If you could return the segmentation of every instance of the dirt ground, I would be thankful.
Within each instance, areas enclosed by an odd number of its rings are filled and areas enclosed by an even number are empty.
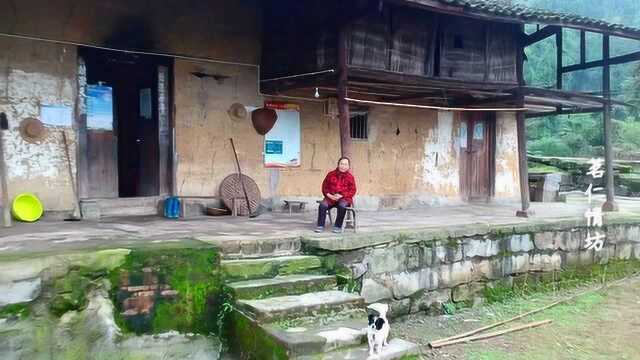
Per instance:
[[[533,315],[488,331],[499,330],[530,322],[550,319],[554,321],[550,324],[472,343],[454,345],[431,351],[426,345],[430,341],[464,332],[527,312],[588,289],[582,288],[547,294],[540,294],[526,298],[513,299],[505,303],[486,305],[462,311],[455,315],[434,317],[421,315],[409,317],[392,325],[392,334],[423,345],[423,357],[427,359],[484,360],[555,360],[618,359],[622,360],[640,359],[640,275],[614,283],[604,289],[590,292],[575,299]],[[600,285],[591,285],[594,290]]]

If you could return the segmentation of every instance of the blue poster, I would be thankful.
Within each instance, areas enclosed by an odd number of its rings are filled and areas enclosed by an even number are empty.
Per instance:
[[[277,154],[282,155],[283,153],[283,141],[275,140],[266,140],[265,143],[265,153],[268,154]]]
[[[87,103],[87,128],[92,129],[113,130],[113,103],[112,88],[107,86],[93,85],[87,85],[87,95],[86,99]]]

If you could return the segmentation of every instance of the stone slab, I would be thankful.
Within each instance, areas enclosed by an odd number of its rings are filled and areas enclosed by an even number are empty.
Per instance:
[[[297,256],[287,256],[257,259],[225,260],[221,261],[221,265],[227,278],[231,279],[246,280],[265,278],[272,278],[279,275],[285,275],[305,273],[319,270],[323,264],[319,257],[313,256],[295,255]]]
[[[275,297],[266,299],[256,300],[238,300],[237,303],[243,310],[255,319],[259,321],[274,321],[294,318],[312,314],[327,313],[338,313],[342,311],[359,308],[364,305],[364,299],[358,295],[336,290],[314,292],[300,295]]]
[[[420,353],[419,346],[415,344],[398,338],[390,339],[388,346],[382,350],[382,352],[370,358],[369,354],[368,345],[364,345],[360,346],[323,354],[318,354],[309,356],[301,357],[298,359],[312,360],[358,360],[362,359],[391,360],[400,359],[403,357],[411,355],[419,355]]]
[[[336,286],[336,278],[332,275],[317,275],[295,274],[293,275],[280,276],[273,278],[242,281],[227,284],[236,299],[256,299],[287,295],[296,295],[316,291],[327,290]]]
[[[42,285],[42,281],[40,277],[29,279],[27,279],[15,282],[4,283],[0,283],[0,307],[12,304],[31,302],[38,297],[40,293]]]
[[[309,327],[299,327],[283,329],[271,324],[262,325],[266,333],[275,338],[277,342],[286,348],[290,354],[297,356],[328,352],[343,348],[362,344],[366,342],[366,330],[367,320],[365,315],[362,319],[355,319],[341,320],[329,323],[325,325],[316,325]]]

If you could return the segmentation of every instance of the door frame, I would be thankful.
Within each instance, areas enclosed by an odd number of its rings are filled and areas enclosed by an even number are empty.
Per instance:
[[[465,123],[467,128],[466,135],[466,148],[460,150],[466,152],[465,156],[461,156],[462,166],[465,170],[460,178],[461,182],[461,195],[464,201],[469,202],[489,202],[495,196],[495,165],[496,143],[496,114],[493,112],[461,112],[461,123]],[[487,142],[488,158],[488,192],[486,197],[472,197],[473,165],[472,148],[475,125],[479,120],[485,122],[484,131],[484,136]]]
[[[175,136],[174,71],[174,58],[166,57],[158,62],[155,69],[158,91],[156,110],[158,114],[158,140],[159,148],[157,161],[159,168],[158,174],[159,180],[158,197],[166,196],[175,194],[176,165]],[[79,50],[77,57],[77,88],[75,96],[74,119],[77,140],[75,148],[76,162],[76,181],[79,200],[97,199],[89,194],[89,174],[88,147],[86,94],[87,90],[87,63]],[[164,110],[160,103],[162,99],[159,86],[163,86],[165,91]],[[161,67],[165,68],[164,77],[164,84],[160,83]],[[148,196],[141,196],[138,198],[148,198]],[[161,166],[163,162],[165,166]],[[119,195],[116,199],[120,199]]]

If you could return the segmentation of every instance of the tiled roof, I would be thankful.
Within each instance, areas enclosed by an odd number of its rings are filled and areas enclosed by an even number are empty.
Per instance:
[[[509,4],[503,1],[489,0],[437,0],[437,2],[454,7],[460,7],[463,13],[492,16],[506,18],[510,18],[519,22],[547,24],[592,30],[598,30],[616,35],[620,35],[640,39],[640,29],[618,24],[609,23],[604,21],[572,14],[556,12],[528,7],[517,4]],[[406,1],[427,6],[435,1],[409,0]]]

